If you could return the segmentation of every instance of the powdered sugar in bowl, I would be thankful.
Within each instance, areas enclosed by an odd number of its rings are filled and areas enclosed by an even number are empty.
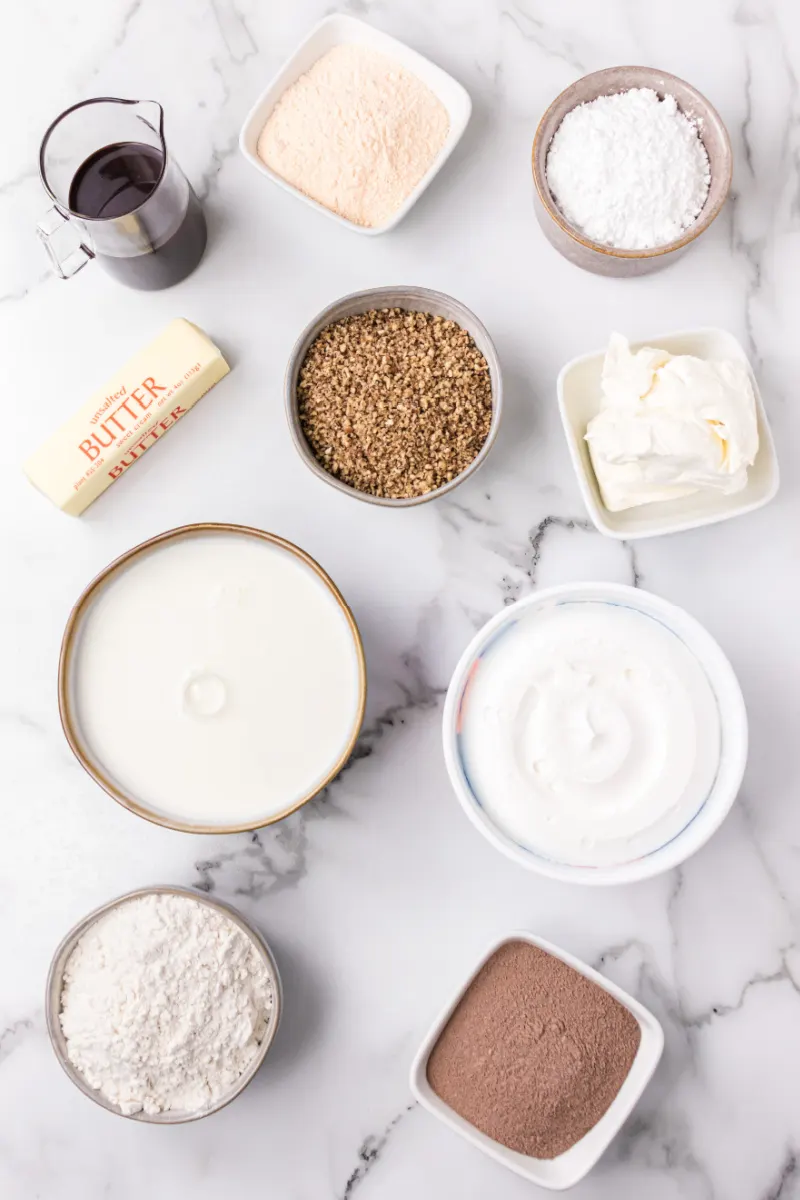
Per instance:
[[[532,158],[535,210],[544,235],[561,254],[576,265],[599,274],[621,276],[642,274],[669,264],[708,228],[723,206],[731,183],[732,155],[727,130],[715,109],[695,88],[677,77],[648,67],[614,67],[582,77],[559,95],[541,118],[534,140]],[[623,218],[625,181],[619,163],[632,164],[631,195],[637,195],[637,204]],[[627,138],[637,140],[637,153],[629,154],[630,146],[613,144]],[[612,177],[607,196],[600,185],[606,168]],[[587,139],[586,152],[575,153],[581,135]],[[591,139],[603,152],[589,154]],[[647,194],[653,199],[654,212],[648,211]],[[584,203],[589,196],[596,211]],[[644,136],[651,143],[638,145]]]
[[[64,1071],[82,1092],[112,1113],[143,1122],[169,1124],[190,1122],[220,1110],[243,1091],[258,1071],[275,1037],[282,1009],[281,985],[276,963],[263,937],[236,909],[185,887],[155,886],[125,894],[90,913],[67,934],[53,956],[47,982],[46,1023],[53,1048]]]

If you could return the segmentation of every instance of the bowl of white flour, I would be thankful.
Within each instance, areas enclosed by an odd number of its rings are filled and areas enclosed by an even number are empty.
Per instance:
[[[49,1036],[63,1070],[81,1091],[110,1112],[144,1123],[175,1124],[196,1120],[221,1109],[242,1092],[261,1067],[277,1030],[282,1008],[280,979],[273,955],[260,933],[235,908],[184,887],[156,886],[125,894],[90,913],[67,934],[54,954],[47,981],[46,1017]]]
[[[542,117],[534,139],[532,157],[535,209],[540,226],[551,244],[573,264],[599,274],[618,276],[640,275],[672,262],[710,226],[725,202],[732,177],[732,152],[726,128],[713,106],[691,85],[673,75],[648,67],[624,66],[599,71],[579,79],[556,98]]]

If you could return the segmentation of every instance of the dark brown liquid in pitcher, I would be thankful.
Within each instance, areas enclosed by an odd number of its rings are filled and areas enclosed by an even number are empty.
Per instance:
[[[96,256],[107,271],[128,286],[144,290],[155,290],[168,287],[187,277],[200,262],[206,245],[207,233],[203,211],[191,187],[187,183],[188,202],[165,182],[159,186],[164,158],[160,150],[142,143],[126,142],[105,146],[86,159],[73,177],[69,192],[69,208],[77,215],[100,220],[111,220],[130,214],[136,226],[131,235],[131,244],[143,248],[127,256],[107,253],[98,247]]]

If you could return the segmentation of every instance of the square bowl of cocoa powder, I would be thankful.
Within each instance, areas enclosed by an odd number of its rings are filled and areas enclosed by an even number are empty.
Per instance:
[[[578,1183],[597,1162],[632,1111],[653,1074],[663,1051],[664,1035],[658,1020],[633,997],[568,952],[527,932],[513,932],[495,941],[431,1028],[412,1064],[410,1083],[415,1098],[445,1124],[512,1171],[545,1188],[561,1191]]]

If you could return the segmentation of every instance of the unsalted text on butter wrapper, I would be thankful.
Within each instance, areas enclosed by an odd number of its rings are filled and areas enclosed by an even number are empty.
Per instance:
[[[173,321],[151,344],[137,354],[23,465],[29,480],[67,514],[80,515],[114,480],[118,478],[164,434],[230,369],[218,348],[199,328],[181,317]]]

